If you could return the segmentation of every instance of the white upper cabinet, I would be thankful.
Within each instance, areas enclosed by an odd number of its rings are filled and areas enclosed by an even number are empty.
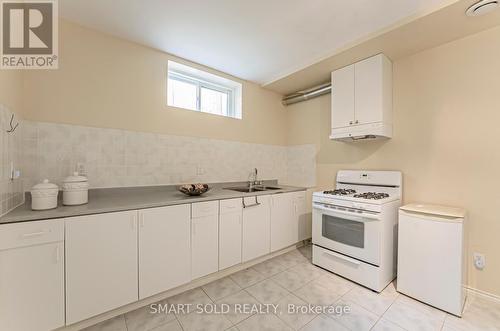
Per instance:
[[[189,282],[191,278],[190,248],[191,230],[190,204],[179,205],[139,210],[139,300]]]
[[[385,55],[380,54],[332,72],[332,107],[331,112],[332,130],[331,139],[353,140],[384,137],[389,139],[392,135],[392,63]]]
[[[242,261],[245,262],[264,255],[270,252],[270,199],[269,194],[264,196],[247,197],[243,198],[244,202],[243,214]]]
[[[218,240],[218,225],[219,219],[218,215],[219,205],[219,201],[211,201],[207,202],[192,203],[191,238],[192,247],[191,252],[191,262],[192,280],[218,271],[218,251],[219,247]]]
[[[332,109],[331,114],[332,128],[343,128],[353,124],[355,116],[355,69],[353,64],[335,71],[332,74]]]
[[[138,290],[137,211],[129,211],[68,218],[65,222],[66,286],[66,323],[71,324],[119,307],[138,300]]]

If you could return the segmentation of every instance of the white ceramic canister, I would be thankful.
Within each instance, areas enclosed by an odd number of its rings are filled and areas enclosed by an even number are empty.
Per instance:
[[[71,176],[67,177],[63,182],[62,186],[63,192],[63,205],[80,205],[88,203],[88,188],[89,186],[87,177],[79,175],[78,172],[74,172]]]
[[[53,209],[57,207],[58,193],[59,189],[56,184],[50,183],[48,179],[44,179],[42,182],[32,187],[31,191],[32,209],[35,210],[42,210]]]

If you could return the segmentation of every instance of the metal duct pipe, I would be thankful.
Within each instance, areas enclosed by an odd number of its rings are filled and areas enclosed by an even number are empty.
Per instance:
[[[302,91],[301,91],[285,96],[282,100],[282,104],[286,106],[311,99],[326,94],[331,93],[332,88],[331,83],[327,83]]]

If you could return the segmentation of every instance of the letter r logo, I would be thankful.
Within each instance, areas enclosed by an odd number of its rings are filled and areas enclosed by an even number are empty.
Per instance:
[[[53,49],[53,8],[54,4],[50,1],[46,2],[22,2],[6,1],[2,3],[2,40],[3,54],[52,54]]]

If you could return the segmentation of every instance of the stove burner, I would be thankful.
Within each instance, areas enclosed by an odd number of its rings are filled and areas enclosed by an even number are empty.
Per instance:
[[[323,192],[324,194],[339,195],[350,195],[355,193],[357,192],[353,189],[334,189],[336,190],[325,191]]]
[[[377,200],[387,198],[389,197],[389,194],[385,193],[371,192],[365,192],[367,193],[355,194],[354,197],[357,198],[370,199]]]

